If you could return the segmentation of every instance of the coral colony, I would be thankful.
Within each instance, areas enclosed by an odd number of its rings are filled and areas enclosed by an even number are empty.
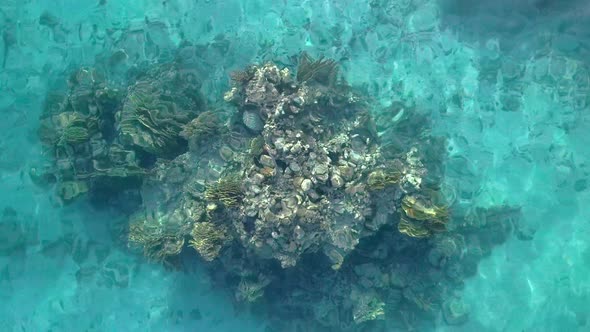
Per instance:
[[[178,60],[151,66],[131,76],[127,87],[111,86],[98,69],[80,68],[69,78],[69,92],[48,95],[39,134],[53,163],[30,174],[39,183],[55,183],[56,193],[65,204],[83,196],[95,201],[109,197],[137,202],[125,206],[124,213],[130,214],[127,236],[129,247],[141,249],[149,260],[173,264],[181,253],[200,255],[218,281],[235,292],[235,302],[262,307],[279,327],[298,321],[314,330],[352,331],[364,328],[378,328],[386,317],[399,323],[402,328],[411,328],[420,317],[458,325],[468,320],[469,310],[461,299],[462,280],[475,274],[478,261],[506,237],[519,215],[519,208],[505,206],[475,208],[464,214],[453,213],[453,199],[441,191],[444,168],[444,139],[430,136],[428,118],[398,103],[376,113],[370,99],[357,92],[340,77],[336,61],[301,54],[297,68],[284,68],[272,63],[251,66],[231,74],[232,88],[223,96],[224,106],[208,107],[200,93],[200,82],[194,71]]]

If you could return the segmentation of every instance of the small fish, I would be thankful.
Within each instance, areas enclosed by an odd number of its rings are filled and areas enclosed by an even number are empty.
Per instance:
[[[112,54],[109,60],[109,62],[111,66],[116,65],[127,60],[129,58],[127,54],[123,49],[119,49]]]
[[[2,38],[4,45],[4,50],[2,67],[3,69],[5,68],[9,50],[12,46],[16,44],[16,36],[15,31],[14,24],[12,24],[6,23],[4,31],[3,29]]]
[[[46,26],[52,29],[59,25],[60,23],[59,19],[54,15],[48,12],[49,11],[45,11],[40,15],[39,20],[39,24],[43,26]]]

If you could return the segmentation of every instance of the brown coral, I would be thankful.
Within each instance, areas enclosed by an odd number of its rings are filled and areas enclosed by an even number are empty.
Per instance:
[[[330,59],[326,59],[322,56],[317,59],[313,59],[310,55],[302,51],[299,61],[296,77],[298,82],[308,82],[313,81],[323,85],[331,87],[336,84],[338,76],[338,66],[335,60]]]
[[[197,117],[187,124],[184,127],[180,133],[181,136],[187,140],[192,139],[198,142],[202,141],[208,137],[211,137],[220,132],[221,127],[221,123],[219,117],[213,111],[207,111],[202,113]]]

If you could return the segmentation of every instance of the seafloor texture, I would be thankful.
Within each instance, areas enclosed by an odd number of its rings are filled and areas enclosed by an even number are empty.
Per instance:
[[[581,1],[522,0],[481,3],[460,0],[290,1],[62,1],[43,3],[3,0],[0,6],[0,131],[0,331],[275,331],[306,330],[355,331],[589,331],[590,263],[588,192],[590,56],[590,7]],[[312,136],[306,155],[293,148],[302,135]],[[302,72],[301,63],[310,64],[325,55],[321,69]],[[443,203],[422,203],[428,192],[444,196]],[[407,188],[424,174],[424,185]],[[414,155],[410,144],[424,153]],[[283,202],[279,210],[270,201]],[[234,186],[237,173],[242,185]]]

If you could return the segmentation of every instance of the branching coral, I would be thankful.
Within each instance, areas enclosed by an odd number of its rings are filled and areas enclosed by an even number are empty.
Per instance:
[[[359,100],[354,98],[343,98],[336,89],[321,83],[327,76],[336,75],[335,63],[329,59],[315,61],[303,54],[299,76],[305,83],[296,83],[288,71],[270,63],[253,68],[254,74],[249,81],[233,88],[233,100],[238,107],[238,115],[255,115],[264,125],[252,125],[253,121],[242,121],[243,125],[258,134],[251,142],[249,151],[244,151],[245,163],[238,167],[244,176],[243,198],[235,210],[239,219],[252,218],[243,229],[237,229],[243,245],[262,255],[270,255],[280,261],[282,267],[295,266],[302,254],[322,250],[327,254],[336,270],[341,265],[345,256],[353,250],[359,239],[376,230],[365,232],[364,220],[371,218],[373,202],[363,180],[363,170],[380,168],[380,160],[375,141],[370,139],[370,130],[364,130],[367,125],[367,114],[358,109],[359,103],[343,100]],[[348,111],[338,112],[340,108],[328,105],[334,95],[346,104]],[[350,220],[348,227],[336,221],[345,218]],[[316,114],[322,114],[324,118],[316,118]]]
[[[47,98],[38,133],[48,152],[53,158],[53,166],[48,168],[57,182],[57,193],[66,203],[88,191],[91,197],[97,197],[99,193],[108,191],[111,195],[139,186],[138,178],[148,172],[140,166],[140,158],[129,148],[122,148],[116,134],[114,114],[121,108],[122,96],[118,89],[108,86],[106,81],[96,70],[89,68],[81,68],[72,74],[69,81],[69,90],[64,94],[51,93]],[[118,177],[117,181],[111,180]]]
[[[219,254],[224,245],[228,242],[228,236],[224,227],[215,224],[211,222],[198,222],[194,224],[191,234],[192,239],[189,242],[190,246],[197,250],[203,259],[207,261],[212,261],[219,256]]]
[[[308,82],[313,81],[326,86],[333,86],[336,84],[338,76],[338,66],[335,60],[329,59],[324,59],[323,56],[316,60],[315,60],[305,52],[302,52],[299,61],[296,77],[298,82]]]
[[[205,193],[205,199],[212,201],[218,201],[222,203],[227,207],[232,207],[237,205],[240,201],[243,196],[242,181],[238,174],[230,174],[232,175],[227,175],[219,179],[207,187]]]
[[[145,256],[149,259],[155,261],[164,261],[170,257],[178,255],[181,251],[185,243],[183,229],[170,229],[171,224],[166,225],[160,220],[151,220],[147,218],[144,213],[137,213],[130,219],[128,238],[129,244],[141,247]]]

